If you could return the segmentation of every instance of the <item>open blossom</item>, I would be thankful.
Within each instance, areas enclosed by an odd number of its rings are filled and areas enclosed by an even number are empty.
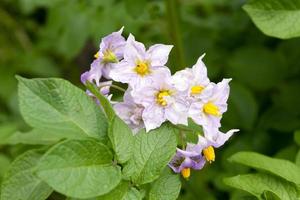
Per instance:
[[[135,103],[131,95],[131,89],[129,89],[125,92],[123,100],[123,102],[116,103],[114,106],[114,109],[119,117],[131,128],[134,134],[136,134],[140,129],[144,128],[144,123],[142,119],[142,113],[144,109],[145,108],[141,105]]]
[[[205,54],[198,58],[197,63],[191,68],[187,68],[183,70],[176,72],[172,77],[172,81],[176,88],[181,91],[186,92],[187,97],[191,98],[192,99],[196,98],[197,99],[206,98],[211,95],[213,86],[214,85],[210,84],[210,81],[207,76],[207,69],[205,65],[202,60],[205,55]]]
[[[202,153],[207,161],[210,162],[215,161],[215,155],[214,148],[218,148],[222,146],[234,133],[240,131],[237,129],[233,129],[228,131],[226,134],[221,132],[218,128],[214,127],[209,127],[211,128],[204,128],[204,137],[200,135],[198,137],[198,143],[189,147],[191,148],[195,151],[198,152],[202,152]]]
[[[132,96],[135,102],[144,106],[145,108],[142,115],[142,118],[145,124],[146,131],[159,127],[164,121],[168,120],[174,124],[182,124],[187,125],[187,119],[188,105],[183,94],[176,90],[170,82],[171,74],[168,72],[160,74],[152,84],[147,84],[133,90],[132,92]]]
[[[184,150],[177,148],[176,154],[171,161],[170,160],[169,167],[176,173],[181,173],[184,178],[188,178],[190,175],[190,169],[192,169],[199,170],[203,168],[206,162],[204,157],[202,156],[201,152],[197,152],[196,150],[198,149],[194,149],[194,145],[188,143],[187,148]]]
[[[196,123],[205,127],[210,127],[210,126],[219,128],[221,126],[220,121],[223,113],[226,112],[227,108],[227,101],[229,94],[230,89],[229,87],[229,83],[231,79],[223,79],[222,81],[217,84],[210,83],[214,85],[211,89],[210,95],[204,97],[202,96],[201,100],[198,100],[192,103],[189,110],[189,117],[191,117]]]
[[[151,85],[154,82],[157,75],[170,70],[164,66],[167,62],[169,54],[172,48],[172,45],[168,45],[158,44],[152,46],[146,51],[144,44],[136,41],[135,40],[134,36],[130,34],[127,40],[124,52],[124,59],[120,62],[114,66],[110,73],[110,77],[115,81],[118,81],[124,83],[128,83],[132,88],[145,84]]]
[[[125,38],[122,35],[123,28],[122,27],[119,31],[115,32],[112,33],[103,38],[100,44],[100,48],[98,52],[95,54],[95,58],[96,58],[91,65],[91,69],[83,74],[82,73],[81,81],[85,84],[86,81],[94,82],[98,85],[102,76],[106,78],[106,79],[110,79],[109,74],[111,69],[114,64],[120,61],[123,57],[125,44],[126,44]]]

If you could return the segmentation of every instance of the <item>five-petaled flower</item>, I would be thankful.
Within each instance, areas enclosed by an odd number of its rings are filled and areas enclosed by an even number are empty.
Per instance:
[[[110,76],[113,80],[124,83],[128,83],[131,87],[135,88],[138,86],[151,84],[155,82],[158,75],[159,77],[162,73],[169,72],[169,69],[165,65],[167,62],[169,54],[173,46],[169,45],[157,44],[152,46],[146,51],[145,45],[135,40],[134,36],[130,34],[127,40],[127,43],[124,50],[124,59],[116,65],[113,68],[110,73]]]

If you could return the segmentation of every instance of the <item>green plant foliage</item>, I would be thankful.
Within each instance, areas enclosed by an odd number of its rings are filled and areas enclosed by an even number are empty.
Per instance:
[[[258,0],[252,0],[243,7],[250,16],[257,27],[267,35],[276,37],[284,39],[295,37],[300,37],[300,20],[299,22],[300,14],[300,2],[297,0],[266,0],[262,1]]]
[[[98,99],[104,110],[108,119],[111,120],[114,118],[115,114],[114,110],[113,110],[112,106],[108,100],[108,99],[103,96],[94,85],[90,83],[86,83],[87,85],[87,89],[94,94],[97,99]]]
[[[0,5],[0,190],[0,200],[81,200],[117,200],[154,199],[205,200],[229,199],[234,200],[249,199],[297,199],[299,192],[294,183],[299,183],[299,173],[295,166],[300,167],[300,92],[300,57],[299,0],[178,0],[151,1],[141,0],[71,0],[1,0]],[[143,131],[133,136],[126,125],[116,117],[111,104],[93,84],[86,84],[87,89],[96,97],[88,97],[85,93],[85,87],[80,81],[80,74],[89,69],[94,55],[98,49],[101,38],[111,32],[119,30],[124,25],[124,37],[134,33],[137,40],[149,45],[161,43],[174,45],[167,64],[172,72],[194,65],[199,55],[206,53],[204,59],[211,81],[218,82],[224,77],[232,77],[228,109],[222,120],[222,132],[234,127],[241,130],[221,149],[216,149],[216,160],[198,172],[193,171],[189,180],[179,180],[177,176],[164,171],[177,146],[185,146],[182,135],[186,134],[184,139],[188,142],[197,142],[197,134],[202,133],[202,128],[190,120],[188,126],[179,126],[180,130],[167,126],[147,134]],[[100,177],[100,173],[92,176],[98,169],[98,163],[107,162],[116,174],[111,190],[100,194],[103,190],[102,177],[95,180],[90,177]],[[65,144],[86,143],[73,151],[68,148],[66,154],[53,157],[52,153],[65,151]],[[121,101],[123,93],[112,88],[112,101]],[[97,163],[94,167],[76,165],[74,161]],[[223,177],[236,176],[227,180],[233,188],[223,183]],[[14,76],[18,74],[29,79],[19,77],[19,91],[17,91],[18,81]],[[249,153],[235,154],[241,151],[255,151],[261,154]],[[52,189],[47,185],[48,181],[57,187]],[[42,150],[33,150],[41,148],[45,150],[50,149],[44,156]],[[97,185],[89,186],[88,180],[94,181]],[[76,190],[77,182],[85,187]],[[68,196],[66,190],[78,194]],[[255,170],[259,174],[246,174]],[[84,179],[84,175],[88,175],[91,179]],[[227,161],[234,154],[232,162]],[[102,106],[95,103],[97,98]],[[179,194],[180,182],[183,186]],[[45,169],[38,170],[39,165]],[[294,38],[284,40],[278,38]],[[84,193],[84,198],[78,193]]]
[[[229,161],[238,163],[251,167],[269,172],[296,184],[300,185],[300,168],[296,165],[293,163],[289,161],[280,159],[272,158],[257,153],[251,152],[240,152],[235,154],[228,159],[231,160]]]
[[[224,179],[225,183],[231,186],[248,192],[260,199],[261,199],[262,194],[266,191],[270,191],[280,198],[281,199],[298,199],[300,196],[300,190],[293,184],[282,179],[275,177],[271,175],[263,174],[250,174],[246,175],[240,175],[230,178]]]
[[[133,149],[134,142],[134,138],[135,139],[131,130],[123,120],[122,120],[117,116],[116,115],[112,121],[111,121],[108,133],[108,135],[112,144],[114,150],[116,154],[117,159],[119,163],[124,163],[128,161],[131,158]]]
[[[24,144],[37,145],[41,144],[42,145],[46,145],[53,144],[64,138],[64,136],[57,134],[51,133],[44,130],[36,129],[32,129],[32,130],[25,133],[18,131],[15,132],[8,137],[3,140],[0,141],[0,144],[8,144],[12,145],[19,144]]]
[[[91,136],[97,138],[104,138],[107,131],[107,123],[104,115],[94,102],[83,92],[68,82],[61,79],[35,79],[31,80],[19,77],[18,76],[19,84],[19,94],[20,108],[25,121],[34,128],[45,129],[54,132],[60,132],[66,138],[74,138]]]
[[[57,191],[69,196],[79,198],[86,198],[95,197],[109,192],[118,185],[121,179],[121,173],[120,168],[112,164],[113,155],[105,145],[93,140],[68,140],[58,144],[49,150],[41,159],[37,167],[37,175],[43,180]]]
[[[48,185],[36,177],[35,172],[35,166],[39,161],[42,155],[42,152],[38,150],[33,150],[25,153],[16,159],[12,164],[10,168],[4,177],[1,188],[1,200],[9,200],[13,199],[26,200],[43,200],[47,198],[51,194],[52,190]]]
[[[173,200],[177,199],[178,196],[180,191],[181,185],[181,183],[178,175],[171,174],[169,171],[165,170],[163,174],[161,175],[159,179],[157,179],[152,185],[149,194],[149,200],[158,200],[162,199],[167,200]]]
[[[147,133],[143,129],[135,136],[135,140],[133,148],[133,156],[129,162],[125,167],[123,171],[124,175],[132,180],[136,184],[140,185],[151,182],[159,177],[159,176],[172,157],[175,153],[177,143],[175,134],[173,128],[167,125],[165,125],[157,129],[156,129]]]

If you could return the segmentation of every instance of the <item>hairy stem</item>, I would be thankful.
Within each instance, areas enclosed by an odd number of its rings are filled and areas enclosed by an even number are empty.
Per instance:
[[[172,42],[175,46],[174,45],[175,57],[175,63],[174,70],[179,70],[184,68],[185,66],[184,53],[182,41],[182,37],[181,35],[179,22],[180,22],[179,10],[180,6],[178,0],[165,0],[167,13],[168,27],[169,32]]]

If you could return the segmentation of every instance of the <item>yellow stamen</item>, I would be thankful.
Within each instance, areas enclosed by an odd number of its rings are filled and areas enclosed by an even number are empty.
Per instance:
[[[102,62],[107,63],[117,63],[118,61],[118,60],[116,56],[112,51],[107,49],[103,54],[103,57]]]
[[[220,116],[219,108],[214,104],[211,102],[209,102],[205,104],[203,108],[203,111],[207,114],[213,115],[216,116]]]
[[[215,155],[214,148],[211,146],[208,147],[204,149],[203,150],[203,154],[207,161],[210,163],[214,161],[215,161]]]
[[[199,94],[203,91],[204,87],[200,85],[196,85],[192,87],[191,90],[191,94],[196,95],[194,94]]]
[[[146,61],[137,61],[136,64],[134,71],[141,76],[144,76],[149,74],[150,72],[149,67],[149,63]]]
[[[186,179],[188,179],[190,176],[190,172],[191,174],[190,169],[191,168],[184,168],[181,172],[182,176]]]
[[[98,59],[100,55],[99,56],[99,52],[98,51],[95,55],[94,53],[94,58]]]
[[[170,96],[171,94],[172,93],[168,90],[162,90],[158,92],[156,96],[156,101],[159,105],[163,106],[167,106],[167,101],[165,99],[166,96]]]

